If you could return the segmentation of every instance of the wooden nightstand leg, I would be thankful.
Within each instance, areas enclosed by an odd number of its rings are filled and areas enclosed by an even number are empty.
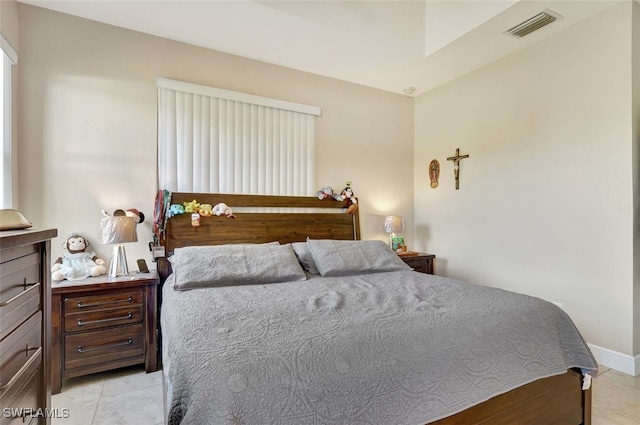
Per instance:
[[[427,264],[427,273],[430,274],[435,274],[434,269],[434,260],[430,258]]]
[[[146,314],[147,318],[146,323],[146,331],[147,349],[145,355],[145,368],[147,373],[158,371],[158,349],[157,326],[158,317],[157,316],[157,306],[156,302],[157,298],[157,285],[146,285]]]

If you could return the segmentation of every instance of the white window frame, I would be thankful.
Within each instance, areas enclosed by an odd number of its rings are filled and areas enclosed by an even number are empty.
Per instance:
[[[13,195],[12,163],[13,159],[12,144],[12,67],[18,63],[18,55],[5,38],[0,33],[0,49],[2,52],[2,77],[0,81],[0,97],[3,101],[0,105],[0,132],[2,139],[2,160],[0,164],[0,186],[1,190],[0,203],[0,208],[11,208]]]

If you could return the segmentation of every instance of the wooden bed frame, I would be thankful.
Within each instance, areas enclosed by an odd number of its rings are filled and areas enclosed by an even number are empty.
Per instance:
[[[323,200],[313,197],[214,194],[174,192],[171,197],[172,204],[194,201],[213,205],[224,202],[234,210],[236,218],[231,220],[223,216],[203,217],[197,227],[192,227],[190,214],[179,215],[167,220],[162,244],[168,256],[178,247],[198,245],[215,245],[233,243],[262,243],[276,241],[283,243],[304,241],[308,238],[316,239],[359,240],[360,236],[358,211],[353,215],[343,214],[345,203],[332,200]],[[591,389],[582,391],[582,376],[580,371],[570,370],[565,374],[538,380],[491,399],[447,418],[431,423],[431,425],[469,425],[473,424],[496,425],[528,424],[535,425],[591,425]],[[171,271],[169,262],[161,257],[157,263],[162,285]],[[161,315],[161,290],[159,290],[159,307]]]

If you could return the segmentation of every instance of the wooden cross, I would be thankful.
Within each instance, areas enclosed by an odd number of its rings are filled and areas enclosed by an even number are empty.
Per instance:
[[[459,190],[459,164],[461,160],[469,157],[469,155],[460,155],[459,148],[457,148],[455,154],[455,156],[449,157],[448,156],[447,160],[453,161],[454,165],[455,187],[456,190]]]

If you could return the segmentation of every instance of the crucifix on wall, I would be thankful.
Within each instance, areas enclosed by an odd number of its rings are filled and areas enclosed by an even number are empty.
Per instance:
[[[455,154],[455,156],[449,157],[446,159],[449,161],[453,161],[454,165],[455,189],[459,191],[459,164],[461,160],[469,157],[469,155],[460,155],[459,148],[457,148]]]

